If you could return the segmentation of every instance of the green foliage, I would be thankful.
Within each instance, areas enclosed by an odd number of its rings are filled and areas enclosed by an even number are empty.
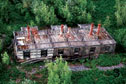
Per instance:
[[[71,22],[72,18],[72,16],[69,10],[69,6],[66,4],[63,8],[62,6],[61,13],[62,17],[66,19],[66,22]]]
[[[36,82],[28,79],[24,79],[20,84],[38,84]],[[12,80],[11,80],[7,83],[10,84],[17,84],[16,81]]]
[[[16,82],[12,80],[10,80],[8,84],[16,84]]]
[[[126,1],[122,0],[116,0],[116,6],[115,4],[116,9],[117,9],[115,13],[117,21],[117,26],[122,26],[126,25],[126,20],[125,22],[126,16]]]
[[[2,68],[0,75],[0,84],[6,84],[10,83],[11,84],[12,83],[13,84],[16,79],[19,78],[19,79],[23,79],[25,77],[25,73],[20,71],[15,67],[17,66],[11,66],[8,70],[5,66],[4,68],[4,65],[1,66]],[[12,81],[13,79],[14,81]]]
[[[74,72],[72,75],[72,83],[75,84],[125,84],[126,82],[125,78],[126,76],[126,71],[125,73],[126,68],[122,68],[118,70],[118,72],[113,71],[115,70],[107,71],[92,70],[80,72]]]
[[[20,83],[23,84],[38,84],[34,81],[32,81],[28,79],[23,79],[25,80]]]
[[[101,66],[105,66],[103,67],[107,66],[111,66],[116,65],[121,63],[119,62],[123,61],[121,60],[122,58],[120,54],[113,55],[109,54],[104,54],[100,55],[97,59],[89,60],[84,63],[84,66],[93,68],[94,70],[96,67],[96,65]]]
[[[38,25],[39,23],[39,25],[42,24],[47,25],[56,23],[57,21],[57,19],[54,13],[54,9],[52,6],[49,10],[49,8],[43,1],[35,0],[34,0],[32,4],[33,4],[32,7],[33,12],[35,15],[35,19]]]
[[[107,16],[105,21],[104,21],[103,25],[105,28],[109,28],[111,25],[110,17],[108,16]]]
[[[89,67],[95,69],[96,67],[96,60],[94,59],[92,60],[87,60],[84,64],[84,66]]]
[[[79,61],[82,65],[83,64],[85,60],[84,59],[80,59]]]
[[[119,45],[117,47],[123,46],[121,47],[123,50],[123,47],[125,51],[126,49],[126,29],[124,28],[122,29],[115,30],[114,37],[117,37],[115,39]],[[118,51],[121,51],[119,48]]]
[[[102,66],[111,66],[115,65],[120,64],[121,60],[120,56],[118,54],[114,55],[106,54],[102,54],[104,55],[100,55],[98,59],[95,60],[97,61],[95,61],[97,65]]]
[[[48,84],[71,84],[71,74],[72,74],[70,70],[69,69],[68,64],[67,66],[67,62],[63,62],[62,58],[60,56],[60,59],[57,58],[55,63],[52,63],[52,62],[48,64],[48,75],[49,73],[48,80]]]
[[[102,24],[104,22],[107,16],[109,16],[111,19],[112,24],[114,27],[115,29],[115,26],[116,20],[114,15],[115,11],[115,7],[114,9],[115,4],[115,0],[94,0],[95,10],[92,15],[93,19],[93,23],[94,21],[97,25],[98,23],[98,21],[101,20]]]
[[[88,13],[87,16],[87,22],[90,23],[92,22],[92,17],[90,13]]]
[[[2,63],[8,65],[9,65],[10,59],[9,54],[8,56],[7,52],[4,52],[4,54],[2,54]]]
[[[42,25],[59,24],[63,23],[64,24],[71,24],[71,26],[74,26],[74,24],[81,23],[89,23],[93,21],[96,25],[99,21],[104,24],[103,26],[110,29],[108,30],[113,32],[112,33],[112,34],[116,40],[118,45],[117,46],[118,51],[125,50],[126,52],[126,33],[125,28],[126,27],[122,28],[119,27],[118,30],[116,26],[116,22],[118,26],[126,26],[126,20],[125,22],[126,16],[126,5],[125,0],[0,0],[0,29],[1,29],[0,33],[5,34],[7,35],[5,43],[6,43],[6,46],[10,45],[12,37],[12,32],[20,29],[21,26],[25,26],[28,24],[31,26]],[[107,71],[108,73],[103,74],[102,72],[96,71],[98,72],[91,71],[81,72],[75,74],[74,72],[72,75],[72,80],[74,84],[83,84],[90,83],[103,84],[105,83],[110,84],[114,83],[119,84],[126,82],[125,77],[126,79],[125,71],[126,69],[121,69],[121,75],[115,79],[112,71]],[[15,68],[9,69],[10,70],[3,69],[3,65],[1,63],[0,68],[0,84],[8,84],[8,80],[9,81],[13,84],[14,81],[10,81],[11,77],[14,80],[19,77],[23,78],[25,77],[24,73],[22,73]],[[85,63],[85,65],[90,67],[94,67],[97,65],[96,64],[104,66],[109,66],[117,64],[120,62],[120,57],[118,56],[112,56],[108,55],[106,56],[102,56],[96,60],[89,61]],[[61,82],[60,76],[63,75],[62,80],[67,80],[63,78],[67,76],[68,75],[61,74],[59,75],[60,72],[58,71],[58,73],[52,71],[56,71],[59,70],[56,65],[55,66],[56,68],[50,72],[53,75],[49,77],[51,78],[49,79],[57,77],[52,81],[58,81],[54,84]],[[40,84],[44,83],[46,84],[47,80],[47,71],[45,71],[43,77],[41,78],[43,82]],[[30,65],[32,66],[27,66],[26,70],[31,70],[34,66]],[[126,59],[124,55],[121,61],[125,64]],[[64,70],[60,71],[65,74]],[[54,63],[52,63],[52,66],[54,66]],[[116,5],[116,8],[113,7]],[[7,59],[3,59],[6,60],[7,62]],[[6,48],[7,47],[3,48],[6,49]],[[64,65],[65,67],[65,62]]]
[[[9,12],[11,12],[11,5],[9,1],[10,0],[0,0],[0,17],[3,22],[8,22],[9,20]]]
[[[35,22],[32,20],[31,20],[29,25],[32,26],[36,26]]]
[[[0,39],[0,53],[2,50],[2,39]]]

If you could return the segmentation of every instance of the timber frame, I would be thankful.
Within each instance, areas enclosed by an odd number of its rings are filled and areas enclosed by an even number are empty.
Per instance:
[[[61,26],[59,25],[51,25],[51,27],[50,29],[38,30],[38,28],[37,26],[33,27],[30,27],[29,34],[29,36],[30,40],[27,40],[28,34],[27,27],[21,27],[21,31],[19,31],[13,32],[14,38],[14,50],[17,60],[21,62],[32,61],[42,60],[51,59],[55,59],[55,57],[59,57],[61,54],[63,58],[67,60],[83,58],[96,58],[99,54],[108,53],[114,53],[116,46],[116,42],[105,29],[106,28],[101,28],[100,30],[100,34],[98,35],[96,34],[97,30],[97,29],[95,26],[92,32],[92,36],[89,35],[90,29],[90,24],[78,24],[78,27],[74,28],[70,28],[66,26],[68,25],[64,25],[64,28],[61,33]],[[37,32],[35,35],[32,29],[36,30]],[[62,32],[62,36],[61,34]]]

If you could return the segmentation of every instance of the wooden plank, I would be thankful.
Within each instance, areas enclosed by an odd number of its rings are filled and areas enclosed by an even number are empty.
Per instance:
[[[46,56],[53,56],[53,54],[49,54]]]
[[[20,59],[24,59],[23,55],[17,55],[17,58]]]
[[[55,51],[51,50],[46,51],[49,53],[53,53]]]
[[[23,54],[23,51],[17,51],[17,54]]]

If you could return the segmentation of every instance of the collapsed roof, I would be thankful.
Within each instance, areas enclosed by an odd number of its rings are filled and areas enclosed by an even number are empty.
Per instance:
[[[105,44],[113,44],[117,43],[115,41],[103,27],[102,29],[100,24],[99,23],[98,28],[93,26],[95,25],[91,24],[78,24],[79,27],[75,28],[66,27],[68,26],[66,25],[52,25],[50,29],[38,30],[38,28],[37,26],[33,27],[21,27],[21,31],[17,32],[14,32],[14,34],[16,45],[18,50],[25,50],[36,49],[40,49],[57,48],[74,47],[89,46]]]

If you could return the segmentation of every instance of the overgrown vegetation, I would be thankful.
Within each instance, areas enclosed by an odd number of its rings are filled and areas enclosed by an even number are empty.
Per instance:
[[[125,22],[126,16],[126,2],[123,0],[116,0],[116,6],[115,4],[116,9],[117,9],[115,13],[117,21],[117,26],[122,26],[126,25],[126,20]]]
[[[102,84],[125,84],[126,82],[125,78],[126,78],[125,68],[123,69],[119,69],[120,76],[116,77],[119,74],[117,74],[113,71],[107,71],[105,72],[96,70],[94,66],[98,65],[103,66],[110,66],[118,64],[121,62],[125,64],[126,64],[126,54],[122,54],[126,52],[126,20],[125,22],[126,16],[126,1],[124,0],[0,0],[0,35],[2,34],[6,34],[5,42],[4,43],[4,47],[2,47],[1,40],[0,38],[0,55],[2,55],[0,61],[0,84],[16,84],[16,80],[20,79],[20,84],[36,84],[36,83],[40,84],[44,84],[48,83],[48,79],[49,78],[51,82],[54,78],[56,79],[52,81],[60,81],[60,83],[63,79],[67,81],[67,77],[69,79],[71,78],[67,74],[72,75],[72,83],[75,84],[88,84],[86,83],[95,84],[93,83]],[[91,67],[95,70],[79,72],[74,72],[72,73],[68,71],[69,72],[64,72],[60,69],[63,68],[67,70],[68,70],[67,63],[61,63],[62,67],[61,68],[57,68],[58,65],[57,62],[51,64],[55,67],[50,67],[52,68],[56,68],[49,72],[50,75],[50,73],[57,76],[51,78],[51,74],[48,78],[47,69],[45,69],[36,73],[42,75],[42,77],[38,78],[34,75],[30,76],[31,78],[26,77],[25,73],[20,71],[17,69],[15,64],[10,63],[10,60],[12,53],[11,49],[7,47],[11,44],[11,40],[13,39],[13,31],[15,31],[19,30],[21,26],[25,26],[27,25],[34,26],[39,25],[37,26],[44,28],[41,26],[48,26],[52,24],[68,24],[68,26],[77,26],[75,25],[79,23],[86,24],[92,23],[90,22],[94,22],[96,24],[100,23],[106,28],[116,41],[117,42],[116,55],[101,55],[98,59],[90,61],[91,60],[86,60],[86,63],[84,63],[85,66]],[[32,65],[24,66],[25,70],[30,71],[34,68],[38,67],[40,65],[44,65],[40,63],[41,64],[36,64]],[[79,61],[83,64],[84,60]],[[60,75],[62,79],[59,79]],[[62,75],[58,74],[62,73]]]
[[[100,66],[111,66],[120,64],[121,60],[120,56],[118,55],[111,55],[108,54],[104,55],[100,55],[98,59],[96,59],[96,64]]]
[[[109,71],[105,71],[93,70],[78,72],[73,72],[72,77],[72,83],[75,84],[125,84],[126,82],[126,78],[125,80],[126,75],[126,71],[125,73],[126,68],[121,68],[123,69],[117,69]]]
[[[97,59],[89,60],[85,60],[87,61],[83,64],[88,67],[92,67],[92,68],[96,66],[97,64],[97,66],[101,66],[105,67],[108,66],[112,66],[120,64],[122,62],[126,61],[125,60],[125,54],[113,54],[115,55],[108,54],[104,54],[100,55]],[[123,61],[123,60],[124,60],[125,61]]]
[[[48,64],[48,75],[49,73],[48,78],[48,84],[71,84],[72,82],[71,81],[71,77],[72,73],[69,68],[67,64],[67,62],[63,62],[62,57],[59,58],[61,59],[57,58],[55,62],[56,63],[52,63],[52,62]]]
[[[8,65],[9,65],[10,59],[7,53],[8,52],[4,52],[4,54],[2,54],[2,63]]]

